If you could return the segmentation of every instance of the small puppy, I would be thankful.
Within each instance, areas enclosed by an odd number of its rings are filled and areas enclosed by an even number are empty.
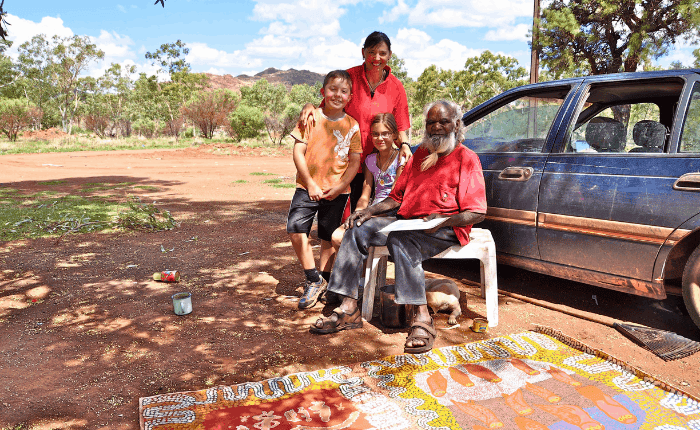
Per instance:
[[[451,326],[457,324],[457,318],[462,314],[459,302],[460,291],[456,284],[451,280],[447,279],[426,279],[426,297],[428,306],[436,313],[439,311],[451,311],[448,322]]]

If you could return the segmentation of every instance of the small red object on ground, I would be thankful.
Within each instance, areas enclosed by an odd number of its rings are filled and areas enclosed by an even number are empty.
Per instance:
[[[180,278],[180,275],[178,271],[173,271],[168,270],[160,272],[154,273],[153,279],[157,281],[168,282],[178,282]]]

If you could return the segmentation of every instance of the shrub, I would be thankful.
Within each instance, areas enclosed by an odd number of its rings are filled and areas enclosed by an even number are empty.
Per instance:
[[[84,118],[86,128],[91,131],[95,133],[99,138],[105,138],[107,130],[110,124],[108,117],[97,112],[86,115]],[[71,129],[71,134],[75,134],[76,127],[75,129]]]
[[[228,115],[235,109],[240,100],[240,96],[232,91],[228,90],[217,90],[213,92],[201,92],[192,100],[182,107],[182,114],[193,122],[201,131],[204,138],[211,139],[217,127],[226,125]]]
[[[2,99],[0,102],[0,131],[6,135],[12,141],[16,141],[18,133],[23,129],[28,128],[40,111],[32,105],[21,99]]]
[[[143,118],[136,121],[132,123],[132,129],[137,133],[149,139],[153,137],[156,130],[156,123],[151,119],[147,119]]]
[[[229,115],[229,126],[227,130],[231,137],[238,141],[257,137],[264,128],[265,126],[264,117],[264,113],[258,108],[246,105],[241,105]]]

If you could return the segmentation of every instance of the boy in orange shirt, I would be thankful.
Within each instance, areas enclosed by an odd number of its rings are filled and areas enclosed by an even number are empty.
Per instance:
[[[345,70],[335,70],[326,75],[321,92],[324,99],[323,107],[319,108],[316,117],[321,119],[307,132],[297,127],[291,135],[295,140],[293,157],[297,172],[296,181],[297,187],[290,206],[286,228],[297,256],[305,272],[306,284],[303,294],[298,304],[299,310],[313,307],[327,287],[327,281],[333,261],[334,251],[331,242],[332,233],[341,224],[350,191],[349,185],[359,168],[362,150],[360,133],[357,121],[345,113],[344,109],[352,96],[352,79]],[[323,273],[318,273],[309,240],[309,235],[315,214],[318,214],[318,234],[321,244],[319,267]]]

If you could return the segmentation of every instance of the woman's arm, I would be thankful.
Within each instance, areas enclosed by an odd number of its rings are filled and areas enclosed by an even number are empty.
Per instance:
[[[399,138],[400,142],[398,142],[400,152],[399,153],[400,161],[400,165],[402,168],[405,164],[413,155],[409,141],[408,136],[406,131],[399,131]]]

